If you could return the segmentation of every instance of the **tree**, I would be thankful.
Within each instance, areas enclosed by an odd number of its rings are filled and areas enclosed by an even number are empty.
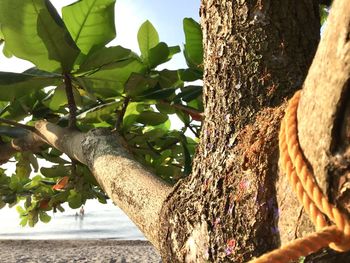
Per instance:
[[[40,56],[35,54],[38,68],[27,73],[25,81],[32,81],[31,86],[37,90],[58,79],[57,72],[63,72],[67,97],[70,108],[69,128],[63,128],[53,122],[60,116],[51,116],[51,122],[39,120],[42,115],[34,115],[35,125],[23,127],[30,131],[11,141],[5,138],[1,156],[4,161],[15,152],[26,150],[38,151],[38,147],[50,145],[54,150],[39,151],[46,158],[58,157],[57,149],[85,165],[72,164],[69,178],[54,183],[57,190],[64,189],[70,182],[75,187],[65,196],[55,199],[49,190],[49,208],[58,207],[60,202],[67,200],[74,206],[87,197],[76,191],[75,178],[86,178],[89,170],[110,198],[128,214],[161,253],[164,262],[243,262],[314,230],[283,174],[278,168],[278,133],[287,98],[304,85],[298,112],[299,139],[305,156],[314,170],[318,182],[324,193],[346,213],[348,212],[348,165],[349,111],[348,100],[350,68],[349,36],[350,32],[350,4],[343,0],[335,1],[323,38],[319,44],[320,24],[319,3],[311,0],[295,1],[203,1],[200,8],[202,22],[204,50],[204,84],[203,97],[204,113],[199,115],[200,105],[190,100],[186,103],[185,90],[198,92],[199,88],[186,89],[173,83],[161,88],[147,80],[147,85],[137,85],[154,74],[151,59],[154,54],[167,54],[156,59],[158,63],[168,59],[171,49],[146,37],[148,48],[142,50],[141,67],[137,67],[139,59],[129,52],[116,63],[124,70],[130,63],[134,63],[123,81],[108,79],[113,85],[83,81],[74,83],[75,79],[102,73],[104,68],[84,74],[96,66],[98,52],[110,52],[103,48],[106,38],[102,36],[103,41],[90,40],[86,46],[75,38],[66,42],[62,54],[46,42],[40,49],[48,52]],[[122,126],[129,121],[154,126],[166,121],[160,114],[175,107],[178,114],[191,126],[184,118],[204,116],[200,139],[190,175],[180,180],[173,186],[164,182],[138,162],[152,166],[158,159],[149,154],[133,157],[127,150],[144,142],[146,137],[132,144],[127,136],[134,130],[125,131]],[[71,80],[73,84],[98,97],[113,97],[112,105],[124,119],[117,121],[114,134],[106,129],[96,129],[83,133],[75,129],[75,106]],[[189,69],[181,71],[181,81],[197,78],[201,71],[201,63],[196,55],[202,53],[194,42],[198,42],[198,28],[188,19],[191,31],[186,40],[185,55],[189,63]],[[33,21],[55,17],[57,40],[69,39],[60,19],[50,8],[49,1],[36,0],[23,6],[20,1],[2,1],[0,10],[10,10],[10,6],[17,3],[16,10],[36,4],[42,8]],[[29,56],[22,43],[9,41],[20,37],[4,11],[0,12],[0,21],[5,41],[5,51],[16,55]],[[169,161],[164,167],[180,164],[188,171],[188,161],[191,154],[188,148],[189,139],[182,133],[175,136],[174,145],[183,145],[182,155],[160,153]],[[19,86],[25,76],[7,75],[3,86],[12,84],[13,90],[6,95],[11,102],[8,113],[15,112],[19,106],[12,99],[27,91],[28,87]],[[181,90],[179,103],[169,103],[167,109],[134,106],[133,113],[128,100],[115,98],[126,93],[133,103],[141,95],[142,101],[154,100],[147,105],[158,105],[159,98],[174,102],[178,98],[174,91],[169,95],[171,87]],[[307,257],[304,261],[333,262],[349,259],[349,253],[340,253],[324,250]],[[12,186],[6,198],[14,194],[17,185],[23,185],[3,176],[4,185]],[[20,164],[18,172],[28,167],[24,153],[16,156]],[[63,174],[68,165],[60,165],[47,172],[46,177],[58,170]],[[13,136],[22,130],[20,124],[7,121],[17,127],[6,133]],[[37,26],[40,44],[46,31]],[[76,31],[69,30],[69,23],[63,12],[63,19],[72,37]],[[159,150],[160,144],[154,140],[147,147],[154,146],[153,150]],[[99,94],[101,85],[109,88],[107,94]],[[39,183],[33,179],[29,182],[36,190]],[[148,32],[155,32],[147,22],[144,26]],[[132,77],[136,67],[141,77]],[[144,136],[146,132],[139,133],[135,124],[135,134]],[[75,7],[90,1],[81,1],[71,7]],[[103,195],[96,189],[95,194],[102,199]],[[43,96],[34,101],[43,101]],[[82,126],[85,132],[90,127]],[[91,193],[87,188],[82,193]],[[35,208],[40,207],[44,198]],[[139,37],[141,43],[145,38]]]

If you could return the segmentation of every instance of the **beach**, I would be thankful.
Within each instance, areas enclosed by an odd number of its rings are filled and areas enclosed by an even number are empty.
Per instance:
[[[51,262],[58,263],[79,262],[127,263],[160,263],[161,261],[159,254],[148,241],[134,240],[136,241],[122,240],[98,239],[92,239],[90,240],[0,240],[0,262],[5,263],[47,263]]]

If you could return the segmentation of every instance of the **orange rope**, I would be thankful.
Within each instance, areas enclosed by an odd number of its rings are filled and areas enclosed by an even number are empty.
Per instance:
[[[299,145],[297,132],[297,110],[301,92],[299,90],[289,102],[284,119],[282,121],[279,137],[280,159],[281,166],[285,173],[300,203],[302,203],[306,211],[316,228],[316,232],[302,238],[297,239],[280,248],[251,261],[251,263],[268,263],[287,262],[298,259],[299,257],[308,255],[324,247],[329,246],[333,249],[339,251],[345,251],[350,250],[350,225],[347,216],[343,214],[333,205],[328,201],[315,181],[314,176],[308,168]],[[326,216],[336,225],[328,226],[325,217]]]

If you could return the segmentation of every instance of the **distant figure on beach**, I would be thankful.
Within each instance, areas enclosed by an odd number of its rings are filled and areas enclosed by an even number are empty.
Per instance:
[[[76,212],[75,215],[75,220],[77,220],[79,215],[78,216],[78,212]]]
[[[80,217],[84,217],[85,211],[84,210],[84,206],[82,206],[79,213],[80,215]]]

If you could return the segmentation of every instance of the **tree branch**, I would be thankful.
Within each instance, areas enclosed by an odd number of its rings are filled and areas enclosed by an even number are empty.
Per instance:
[[[350,63],[350,3],[346,1],[335,1],[328,19],[328,24],[321,40],[316,54],[304,84],[304,87],[298,111],[298,127],[300,136],[299,140],[305,154],[313,168],[315,173],[318,177],[318,182],[325,193],[328,188],[328,170],[330,153],[335,151],[335,142],[333,138],[341,136],[339,134],[335,134],[339,128],[336,123],[339,117],[342,102],[349,100]]]
[[[28,130],[32,132],[36,132],[36,131],[35,127],[30,126],[23,124],[10,120],[2,118],[0,118],[0,123],[4,123],[9,125],[22,128]]]
[[[325,194],[329,194],[329,189],[340,190],[335,184],[331,185],[329,180],[336,179],[328,172],[331,167],[332,156],[339,148],[335,148],[335,138],[339,138],[337,124],[343,110],[341,105],[343,101],[349,101],[349,91],[350,87],[347,86],[350,76],[350,3],[346,0],[335,1],[328,19],[328,24],[323,34],[316,54],[305,81],[298,109],[298,139],[304,154],[312,168],[318,183]],[[298,204],[295,194],[291,192],[289,184],[284,176],[280,176],[277,195],[280,199],[278,204],[285,204],[279,219],[279,229],[288,229],[291,223],[290,215],[294,214],[294,211]],[[298,238],[314,230],[314,228],[304,211],[298,222],[301,230],[298,234]],[[288,232],[281,232],[280,235],[282,245],[292,238]],[[334,200],[338,206],[339,202]]]
[[[150,172],[134,159],[123,146],[122,139],[115,134],[106,129],[95,129],[85,134],[77,131],[66,129],[44,121],[38,121],[35,126],[40,134],[49,144],[70,156],[70,157],[80,161],[88,166],[101,186],[107,194],[113,201],[117,205],[129,216],[156,248],[160,248],[160,239],[159,235],[160,223],[160,212],[164,202],[172,188]]]
[[[4,143],[0,144],[0,164],[6,163],[15,153],[20,152],[30,151],[31,152],[38,152],[40,151],[40,147],[41,147],[46,144],[45,143],[38,135],[30,131],[27,135],[19,138],[14,139],[9,143]]]

